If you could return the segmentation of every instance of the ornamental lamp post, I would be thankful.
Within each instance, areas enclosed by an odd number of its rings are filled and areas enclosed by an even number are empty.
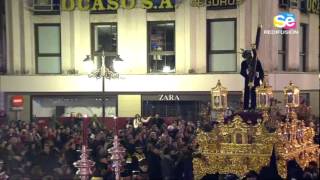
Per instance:
[[[121,59],[119,55],[114,56],[114,58],[110,60],[110,59],[105,57],[109,57],[111,56],[106,56],[104,51],[102,51],[101,55],[95,56],[98,58],[90,58],[92,57],[88,54],[84,60],[83,60],[87,69],[89,73],[89,75],[88,73],[89,78],[94,77],[97,79],[102,79],[102,114],[103,121],[104,121],[106,116],[105,109],[105,101],[106,97],[105,92],[105,79],[110,79],[108,80],[119,78],[119,73],[118,73],[122,68],[123,64],[123,60]],[[113,165],[115,170],[116,180],[120,180],[120,173],[121,163],[125,152],[123,147],[121,146],[120,141],[117,135],[116,130],[116,118],[114,115],[114,120],[115,124],[114,126],[115,130],[114,137],[113,148],[109,149],[109,152],[113,154],[112,155],[111,160],[115,162],[114,163]],[[82,159],[86,157],[85,156],[80,158]]]
[[[300,94],[300,91],[298,87],[296,86],[290,81],[288,86],[285,86],[284,88],[284,92],[285,100],[288,116],[290,118],[296,118],[296,113],[295,115],[294,108],[300,107],[299,106],[300,102],[299,98]]]
[[[93,58],[89,55],[88,54],[84,60],[85,66],[87,70],[89,78],[93,77],[97,79],[102,79],[102,95],[101,99],[102,109],[102,117],[104,121],[106,116],[105,109],[105,103],[106,99],[105,92],[105,79],[114,79],[119,78],[119,74],[118,72],[122,67],[123,64],[120,62],[123,62],[123,58],[122,60],[119,55],[113,56],[115,57],[111,60],[105,57],[109,57],[110,56],[106,56],[104,51],[102,51],[101,55],[99,55],[93,56],[97,58]]]
[[[211,91],[211,105],[212,109],[218,113],[217,121],[219,122],[219,123],[224,121],[224,113],[227,108],[227,97],[228,93],[227,88],[226,88],[222,86],[220,80],[218,80],[216,87],[212,88]]]

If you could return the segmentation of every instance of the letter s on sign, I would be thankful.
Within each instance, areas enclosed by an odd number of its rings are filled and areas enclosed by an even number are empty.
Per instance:
[[[278,15],[274,17],[273,22],[275,27],[281,28],[285,27],[286,23],[285,18],[283,15]]]
[[[146,9],[150,9],[153,8],[153,1],[151,0],[141,0],[142,2],[142,8]]]

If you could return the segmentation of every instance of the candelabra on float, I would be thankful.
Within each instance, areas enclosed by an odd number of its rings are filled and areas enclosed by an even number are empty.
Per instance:
[[[300,92],[299,88],[296,86],[290,81],[288,86],[284,87],[285,103],[286,103],[287,113],[287,120],[294,119],[298,118],[295,112],[295,108],[299,107],[300,102],[299,98]]]
[[[3,169],[4,162],[1,160],[0,161],[0,180],[5,180],[9,179],[9,177]]]
[[[116,180],[120,180],[120,175],[122,164],[123,160],[124,162],[124,157],[125,149],[121,146],[120,141],[117,134],[116,117],[114,117],[114,134],[113,147],[109,149],[108,150],[108,151],[111,155],[111,159],[113,162],[113,166],[115,174],[115,178]]]
[[[221,84],[220,80],[218,80],[216,87],[212,88],[211,93],[211,105],[213,110],[216,111],[217,115],[217,122],[219,123],[223,123],[224,121],[224,115],[225,111],[227,108],[227,95],[228,93],[227,88],[223,87]]]
[[[81,150],[77,150],[81,152],[80,159],[72,164],[78,169],[76,173],[80,178],[82,180],[89,180],[91,173],[92,175],[92,171],[91,169],[95,164],[95,162],[91,161],[89,158],[89,154],[90,150],[88,148],[88,141],[87,143],[88,132],[89,118],[88,118],[85,116],[82,123],[82,148]]]
[[[257,109],[261,110],[263,112],[262,117],[263,117],[263,121],[270,121],[269,113],[268,113],[271,107],[271,99],[273,96],[272,87],[268,85],[267,76],[265,76],[263,83],[258,88],[257,86],[256,91]]]

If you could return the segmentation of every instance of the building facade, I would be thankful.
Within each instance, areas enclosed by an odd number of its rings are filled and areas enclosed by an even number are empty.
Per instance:
[[[148,115],[152,113],[159,113],[165,117],[182,115],[187,119],[194,119],[199,112],[200,107],[210,101],[210,91],[216,84],[219,79],[230,92],[229,104],[238,109],[244,85],[244,81],[239,72],[242,59],[239,48],[250,48],[254,42],[258,25],[263,24],[258,55],[268,76],[269,83],[273,88],[276,98],[283,100],[282,89],[291,81],[301,89],[302,95],[312,108],[314,114],[319,117],[319,1],[315,0],[237,0],[175,0],[143,0],[139,1],[89,0],[2,0],[1,24],[0,63],[0,108],[6,111],[10,119],[14,119],[17,111],[12,109],[12,97],[23,96],[23,110],[19,110],[21,119],[29,120],[33,117],[67,116],[77,112],[101,116],[101,108],[102,86],[101,79],[89,78],[86,64],[82,61],[89,55],[97,59],[104,55],[106,62],[118,54],[124,60],[119,79],[106,80],[104,85],[106,100],[106,116],[132,117],[136,114]],[[274,18],[284,12],[294,15],[295,26],[292,34],[276,34],[284,28],[275,27]],[[290,23],[285,16],[284,25]]]

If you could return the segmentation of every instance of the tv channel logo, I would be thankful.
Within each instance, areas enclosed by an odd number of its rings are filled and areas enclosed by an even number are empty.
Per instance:
[[[294,14],[286,12],[281,12],[283,13],[280,13],[276,16],[273,18],[273,23],[274,27],[281,28],[286,29],[284,30],[295,29],[296,27],[296,16]]]

